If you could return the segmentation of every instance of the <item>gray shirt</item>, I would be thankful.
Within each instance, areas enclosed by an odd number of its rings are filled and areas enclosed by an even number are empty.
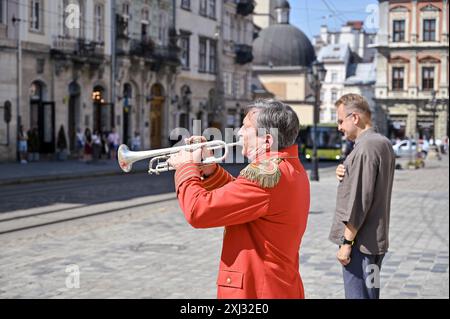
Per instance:
[[[387,253],[389,243],[388,233],[389,227],[391,196],[395,166],[395,155],[391,144],[388,139],[377,133],[372,128],[365,131],[356,139],[354,149],[346,159],[344,163],[345,168],[345,174],[343,179],[339,184],[337,192],[336,210],[329,237],[331,241],[339,245],[344,234],[345,225],[348,221],[358,232],[355,239],[355,247],[365,254],[376,255]]]

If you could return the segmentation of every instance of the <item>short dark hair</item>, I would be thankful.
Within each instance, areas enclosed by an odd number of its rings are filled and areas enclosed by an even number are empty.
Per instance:
[[[271,134],[270,130],[274,128],[278,130],[278,148],[281,149],[294,145],[300,129],[300,125],[298,117],[296,113],[291,106],[274,99],[260,99],[248,105],[246,109],[247,112],[253,109],[258,110],[257,125],[258,129],[264,129],[266,134]]]

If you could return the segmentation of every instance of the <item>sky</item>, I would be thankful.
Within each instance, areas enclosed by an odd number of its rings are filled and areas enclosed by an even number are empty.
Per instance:
[[[346,21],[351,20],[361,20],[370,25],[371,21],[371,14],[378,4],[378,0],[290,0],[291,10],[291,23],[299,28],[311,39],[320,33],[320,26],[324,24],[328,25],[329,29],[335,30],[339,30],[341,25]],[[371,31],[375,31],[375,28],[365,28]]]

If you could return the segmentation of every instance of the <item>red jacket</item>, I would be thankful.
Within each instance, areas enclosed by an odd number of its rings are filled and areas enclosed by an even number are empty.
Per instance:
[[[298,146],[292,146],[275,155],[284,159],[279,165],[282,177],[274,188],[262,188],[256,183],[241,176],[235,179],[221,167],[209,178],[202,180],[199,168],[194,164],[187,164],[178,169],[175,175],[175,180],[179,203],[188,222],[195,228],[225,227],[221,260],[217,283],[218,287],[217,298],[266,298],[304,298],[303,286],[299,271],[299,249],[306,226],[310,202],[310,191],[308,177],[298,158]]]

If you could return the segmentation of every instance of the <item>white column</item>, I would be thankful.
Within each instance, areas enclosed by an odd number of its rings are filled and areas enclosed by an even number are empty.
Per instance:
[[[379,3],[379,29],[377,37],[377,43],[380,44],[387,44],[388,42],[389,11],[388,8],[389,3],[386,1]]]
[[[447,80],[448,68],[448,51],[443,51],[441,55],[441,61],[440,66],[441,70],[440,75],[440,84],[441,92],[443,96],[448,96],[448,88],[449,84]]]
[[[444,43],[448,43],[449,39],[448,38],[448,34],[447,23],[448,19],[447,12],[448,0],[443,0],[443,18],[442,25],[442,40]]]
[[[375,94],[377,98],[386,98],[387,92],[388,82],[387,84],[388,72],[388,61],[386,57],[381,53],[378,52],[376,55],[376,64],[377,76],[376,83]]]
[[[415,97],[417,93],[417,86],[418,88],[417,79],[417,72],[416,74],[417,66],[417,55],[416,51],[413,51],[410,58],[409,73],[410,77],[409,88],[410,93],[413,93],[410,91],[414,91],[413,94]]]
[[[412,28],[411,29],[411,39],[412,43],[416,43],[417,41],[417,22],[418,18],[417,9],[417,1],[415,0],[411,2],[413,3],[412,4],[411,21]]]

